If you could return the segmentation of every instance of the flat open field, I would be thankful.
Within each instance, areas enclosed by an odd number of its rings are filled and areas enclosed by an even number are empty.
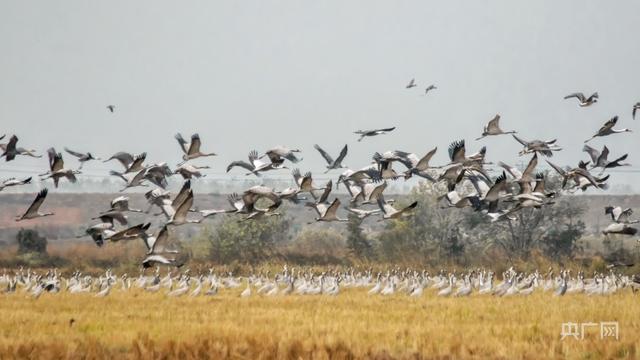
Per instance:
[[[366,289],[345,289],[337,296],[288,296],[239,298],[242,289],[223,290],[216,296],[169,298],[163,293],[150,293],[138,289],[125,292],[115,288],[107,298],[96,298],[91,294],[45,294],[35,300],[21,293],[0,296],[0,358],[158,358],[173,356],[181,358],[285,359],[294,358],[334,359],[351,358],[552,358],[637,358],[640,341],[640,298],[629,290],[607,297],[576,295],[554,297],[549,293],[535,293],[529,297],[499,298],[475,294],[467,298],[438,298],[431,290],[418,299],[400,293],[389,297],[367,295]],[[562,322],[597,323],[602,321],[619,321],[619,339],[601,339],[599,327],[589,327],[584,340],[560,339]]]

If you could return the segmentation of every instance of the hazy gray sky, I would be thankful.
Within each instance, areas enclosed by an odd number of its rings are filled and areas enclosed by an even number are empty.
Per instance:
[[[634,37],[639,27],[640,1],[551,1],[223,1],[42,1],[4,1],[0,3],[0,133],[18,133],[21,145],[42,151],[51,146],[66,146],[107,156],[119,150],[149,153],[149,160],[176,163],[181,153],[172,135],[180,130],[185,136],[197,131],[203,139],[203,149],[220,153],[220,157],[205,161],[214,166],[213,172],[222,172],[231,160],[244,159],[251,148],[262,151],[278,143],[303,150],[302,170],[324,170],[321,156],[311,147],[317,142],[335,156],[345,142],[351,147],[345,163],[355,168],[367,165],[373,152],[398,149],[422,154],[438,145],[435,163],[446,162],[446,148],[451,141],[465,138],[470,153],[487,144],[489,161],[517,162],[520,145],[508,136],[472,141],[481,134],[483,123],[500,112],[505,130],[517,129],[525,139],[557,137],[564,150],[552,159],[564,166],[586,158],[581,146],[610,116],[620,115],[619,127],[632,127],[636,132],[593,141],[592,146],[609,145],[613,156],[628,152],[635,169],[640,169],[640,119],[631,121],[631,106],[640,99],[640,47]],[[579,108],[575,100],[562,100],[563,96],[574,91],[599,92],[600,102],[589,108]],[[357,143],[354,129],[397,126],[395,133]],[[2,161],[0,168],[46,168],[46,160],[20,159],[9,166]],[[638,174],[613,173],[614,183],[638,183]],[[414,76],[421,88],[406,90],[404,86]],[[434,82],[439,89],[422,97],[424,87]],[[87,167],[87,172],[105,173],[103,164]],[[107,104],[118,106],[114,115],[105,110]]]

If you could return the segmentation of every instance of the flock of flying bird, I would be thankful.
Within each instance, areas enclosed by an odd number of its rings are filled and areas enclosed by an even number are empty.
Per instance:
[[[590,160],[581,162],[575,167],[561,167],[548,160],[561,149],[556,140],[524,140],[514,131],[504,131],[500,125],[500,114],[486,124],[478,141],[486,137],[509,134],[523,146],[519,156],[530,156],[528,164],[523,171],[502,162],[496,164],[502,173],[492,179],[485,166],[493,164],[485,160],[486,145],[468,156],[465,140],[454,141],[448,148],[449,163],[438,166],[429,164],[437,149],[432,149],[422,156],[405,151],[395,150],[373,153],[371,164],[354,171],[343,164],[348,152],[346,144],[335,158],[317,144],[313,146],[326,161],[326,172],[343,169],[334,186],[344,185],[351,197],[345,209],[363,219],[380,213],[379,221],[409,217],[419,203],[415,201],[406,206],[399,206],[383,195],[388,182],[415,176],[446,185],[447,190],[440,198],[445,207],[460,208],[470,207],[485,214],[490,221],[516,221],[514,214],[523,209],[551,206],[559,193],[545,190],[545,173],[535,171],[541,155],[562,179],[562,190],[569,193],[590,188],[606,189],[609,176],[603,174],[609,169],[626,165],[627,153],[609,161],[609,150],[606,145],[600,151],[586,144],[592,139],[632,131],[628,129],[614,129],[619,116],[612,117],[590,138],[586,140],[583,150],[588,154]],[[129,207],[129,197],[119,196],[112,200],[107,210],[98,214],[82,236],[90,236],[99,247],[106,242],[141,239],[148,252],[141,264],[146,268],[156,265],[182,266],[184,262],[177,259],[178,250],[168,247],[170,227],[197,223],[217,214],[237,214],[245,221],[280,215],[277,210],[284,200],[315,209],[317,222],[346,222],[347,218],[339,216],[341,201],[336,197],[329,199],[334,185],[332,179],[320,187],[315,183],[311,173],[302,173],[296,167],[292,171],[294,185],[281,191],[260,185],[248,188],[241,194],[228,195],[229,206],[225,208],[201,210],[194,209],[194,195],[190,182],[205,176],[201,171],[210,167],[194,165],[193,160],[215,156],[213,152],[202,152],[200,135],[193,134],[189,142],[178,133],[176,137],[183,159],[173,170],[167,163],[145,164],[146,152],[136,155],[121,151],[104,160],[121,164],[121,171],[111,170],[110,174],[123,180],[122,191],[136,187],[154,187],[144,194],[150,206],[146,211]],[[248,153],[248,161],[239,160],[228,164],[227,173],[242,167],[248,176],[260,177],[265,173],[284,169],[301,161],[300,150],[277,145],[263,153],[253,150]],[[61,180],[75,183],[85,162],[102,160],[91,153],[63,149],[80,163],[77,169],[66,166],[62,153],[51,147],[47,151],[49,170],[39,175],[42,180],[50,179],[57,188]],[[638,221],[630,219],[633,210],[610,206],[605,213],[611,215],[612,223],[603,230],[603,234],[618,234],[635,235],[638,230],[630,225]],[[0,144],[5,161],[13,161],[19,156],[41,157],[36,151],[18,146],[18,136],[12,135],[7,143]],[[151,224],[147,222],[129,226],[127,212],[148,213],[155,207],[159,210],[154,216],[163,216],[165,220],[157,231],[150,231]],[[49,190],[45,188],[39,192],[27,210],[15,219],[20,221],[55,215],[51,212],[40,212]],[[580,107],[588,107],[599,101],[598,92],[587,97],[580,92],[564,97],[578,99]],[[186,181],[174,197],[167,189],[167,178],[178,174]],[[396,127],[358,131],[358,141],[392,132]],[[7,187],[24,185],[32,181],[30,177],[25,179],[8,179],[0,182],[0,191]],[[418,86],[413,78],[406,89]],[[640,106],[638,102],[633,108],[633,118]],[[394,169],[395,163],[404,166],[402,171]],[[110,104],[107,109],[113,114],[116,107]],[[437,88],[431,84],[425,94]],[[597,175],[591,172],[596,169],[601,169]]]

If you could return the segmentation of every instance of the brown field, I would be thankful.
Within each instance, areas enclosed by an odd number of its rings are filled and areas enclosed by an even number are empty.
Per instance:
[[[640,342],[640,308],[637,297],[628,289],[610,297],[593,297],[582,295],[568,295],[560,298],[541,292],[528,297],[498,298],[476,294],[466,298],[439,298],[430,290],[420,298],[409,298],[405,293],[387,297],[367,295],[366,289],[345,289],[337,296],[296,296],[239,298],[240,289],[222,290],[216,297],[168,298],[162,293],[147,293],[141,290],[125,292],[115,288],[107,298],[96,298],[89,294],[45,294],[36,301],[21,293],[0,296],[0,359],[21,358],[44,359],[52,358],[123,358],[144,359],[167,358],[295,359],[300,358],[330,359],[369,358],[501,358],[505,359],[580,358],[638,358],[637,348]],[[597,323],[601,321],[619,321],[620,339],[600,339],[599,328],[590,328],[584,340],[560,339],[562,322]]]

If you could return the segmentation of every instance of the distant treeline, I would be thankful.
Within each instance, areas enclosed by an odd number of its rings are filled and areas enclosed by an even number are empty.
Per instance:
[[[585,236],[585,224],[582,219],[587,207],[584,196],[559,196],[553,206],[545,206],[540,209],[525,209],[516,213],[516,221],[491,223],[486,216],[471,209],[444,208],[438,196],[443,190],[429,183],[421,183],[408,196],[397,198],[400,203],[417,200],[418,206],[412,218],[386,222],[374,230],[368,226],[361,226],[361,219],[350,215],[348,223],[330,227],[319,224],[300,223],[298,208],[290,208],[281,216],[268,217],[259,221],[239,221],[237,217],[227,216],[216,222],[199,227],[193,236],[186,237],[176,232],[172,234],[172,243],[182,248],[188,266],[226,265],[255,266],[262,264],[338,265],[394,264],[418,267],[465,266],[493,266],[497,263],[526,263],[565,264],[575,263],[591,266],[594,258],[603,263],[616,261],[635,262],[637,253],[632,246],[625,246],[623,237]],[[4,246],[0,256],[0,267],[32,266],[41,267],[56,266],[87,269],[112,268],[138,269],[144,250],[141,242],[109,244],[99,249],[89,241],[44,247],[46,251],[36,255],[14,246]],[[363,221],[377,224],[373,217]],[[35,238],[40,238],[38,234],[30,234]],[[627,244],[635,239],[626,239]]]

